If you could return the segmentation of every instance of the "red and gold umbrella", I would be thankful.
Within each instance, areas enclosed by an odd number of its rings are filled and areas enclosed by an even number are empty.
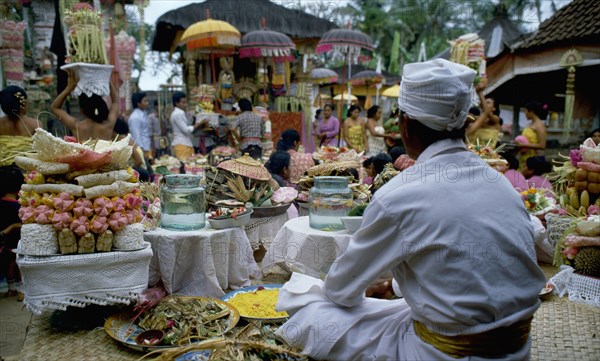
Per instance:
[[[310,71],[309,77],[309,81],[314,84],[324,84],[333,83],[337,82],[338,78],[338,74],[334,71],[330,69],[324,68],[316,68]]]
[[[372,40],[369,36],[357,30],[351,30],[348,22],[348,29],[333,29],[325,33],[317,45],[316,52],[317,54],[334,51],[341,53],[344,57],[344,66],[342,70],[342,86],[345,87],[345,68],[346,63],[361,60],[366,60],[370,58],[374,48]],[[342,106],[340,109],[339,118],[342,119]],[[343,127],[340,127],[340,136],[341,132]],[[343,106],[343,97],[341,103]]]
[[[283,62],[295,60],[292,52],[296,47],[292,40],[285,34],[267,29],[264,17],[262,20],[262,29],[246,33],[241,40],[241,45],[239,50],[240,58],[250,57],[251,58],[270,58],[277,62]]]
[[[376,71],[370,70],[365,70],[353,75],[350,79],[350,83],[354,86],[358,86],[365,85],[366,89],[366,96],[365,107],[366,109],[370,108],[371,104],[371,100],[369,94],[369,86],[375,84],[379,84],[383,82],[386,78],[382,74]]]

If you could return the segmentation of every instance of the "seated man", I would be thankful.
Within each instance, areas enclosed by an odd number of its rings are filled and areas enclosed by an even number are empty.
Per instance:
[[[280,292],[277,308],[288,312],[291,317],[276,333],[314,359],[341,360],[379,360],[528,359],[530,351],[529,329],[533,315],[540,305],[538,294],[546,280],[535,260],[532,223],[519,195],[504,176],[490,167],[477,155],[468,151],[463,141],[464,128],[475,72],[467,67],[441,59],[410,64],[404,67],[399,103],[401,112],[400,131],[407,154],[417,162],[380,188],[365,211],[361,227],[352,237],[346,250],[335,260],[324,282],[295,272]],[[390,294],[392,288],[403,295],[404,299],[388,300],[365,298],[366,294]],[[393,278],[377,284],[376,280],[384,273],[391,271]]]

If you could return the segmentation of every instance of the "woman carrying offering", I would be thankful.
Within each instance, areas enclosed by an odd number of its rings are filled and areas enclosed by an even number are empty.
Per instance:
[[[113,130],[119,114],[119,106],[118,93],[114,85],[111,83],[110,88],[111,106],[109,108],[101,96],[94,94],[89,97],[85,94],[79,95],[79,104],[81,112],[84,116],[84,120],[79,120],[74,117],[61,108],[67,97],[77,87],[77,80],[72,71],[68,71],[68,86],[60,93],[51,105],[51,111],[72,133],[76,137],[78,141],[85,141],[89,139],[93,139],[112,140]]]

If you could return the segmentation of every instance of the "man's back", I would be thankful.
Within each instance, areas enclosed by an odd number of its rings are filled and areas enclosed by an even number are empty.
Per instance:
[[[407,169],[376,193],[376,202],[398,221],[401,234],[397,247],[390,248],[404,260],[393,272],[407,301],[413,310],[413,317],[436,330],[457,333],[471,327],[470,332],[477,332],[513,323],[528,314],[533,314],[539,305],[537,295],[545,280],[535,261],[532,226],[521,200],[506,178],[488,166],[476,155],[451,145],[450,140],[435,144],[422,155],[416,165]]]

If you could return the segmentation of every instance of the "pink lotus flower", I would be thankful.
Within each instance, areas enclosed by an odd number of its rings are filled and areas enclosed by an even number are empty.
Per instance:
[[[599,207],[595,205],[590,205],[587,210],[587,214],[590,215],[600,215],[600,207]]]

